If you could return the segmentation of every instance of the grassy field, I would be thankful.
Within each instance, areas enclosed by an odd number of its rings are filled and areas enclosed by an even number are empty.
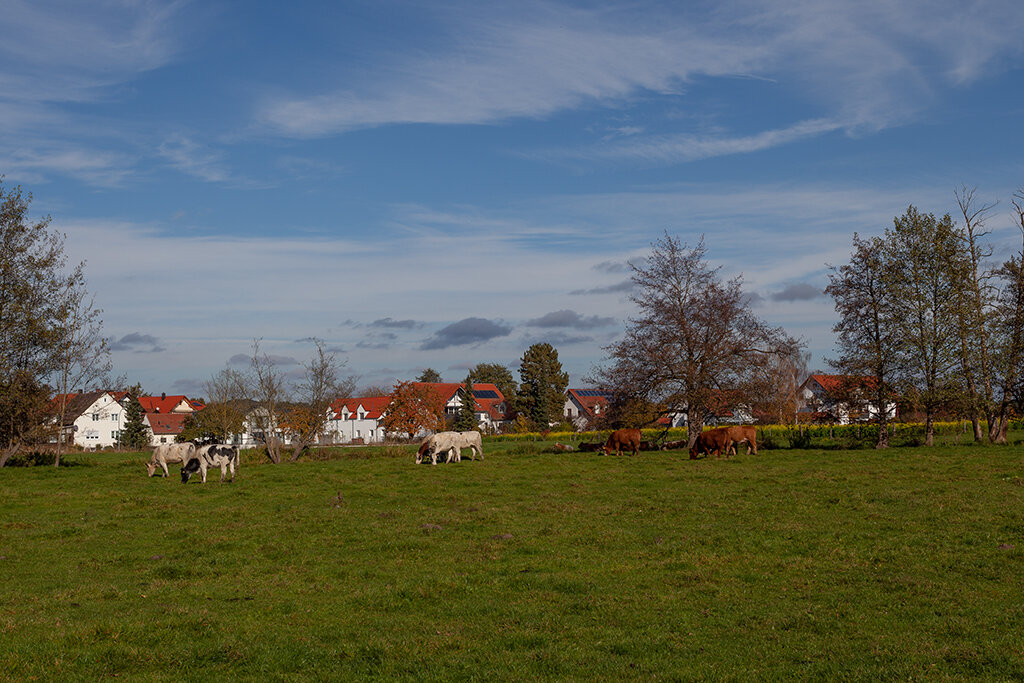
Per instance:
[[[353,448],[337,460],[272,466],[246,464],[233,485],[172,479],[145,478],[142,455],[107,454],[69,457],[72,467],[0,468],[0,676],[12,680],[69,680],[119,676],[133,680],[288,679],[520,680],[757,679],[868,680],[895,679],[1024,680],[1024,451],[1019,447],[904,448],[887,451],[764,451],[758,456],[692,461],[680,452],[642,453],[634,459],[545,452],[545,444],[486,444],[487,461],[416,467],[410,447],[377,453]]]

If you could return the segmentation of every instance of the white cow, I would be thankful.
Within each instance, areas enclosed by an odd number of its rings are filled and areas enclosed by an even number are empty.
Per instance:
[[[206,483],[207,470],[211,467],[219,467],[221,471],[221,482],[223,482],[228,470],[230,470],[231,476],[229,481],[233,482],[236,466],[239,458],[237,446],[214,444],[200,447],[182,468],[181,473],[182,483],[187,483],[191,475],[199,471],[203,483]]]
[[[164,477],[169,476],[168,463],[180,463],[184,464],[194,454],[196,446],[190,442],[183,443],[163,444],[155,448],[152,456],[150,462],[146,464],[149,478],[155,474],[157,467],[162,468]]]
[[[420,463],[429,454],[432,464],[436,465],[438,453],[446,453],[445,462],[461,462],[461,448],[472,448],[471,459],[475,460],[477,454],[483,460],[482,442],[480,433],[475,431],[465,432],[439,432],[428,437],[422,442],[417,454],[416,463]]]

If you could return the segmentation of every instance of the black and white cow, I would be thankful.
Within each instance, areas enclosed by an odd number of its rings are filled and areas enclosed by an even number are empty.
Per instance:
[[[181,469],[182,483],[187,483],[191,475],[199,471],[203,483],[206,483],[207,469],[213,467],[219,467],[221,471],[221,482],[223,482],[228,470],[232,473],[229,481],[233,482],[238,456],[237,446],[214,444],[200,447]]]

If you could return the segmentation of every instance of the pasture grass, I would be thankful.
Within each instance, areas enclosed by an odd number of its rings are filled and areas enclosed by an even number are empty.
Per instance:
[[[218,485],[216,469],[206,484],[145,476],[143,454],[72,455],[82,467],[0,468],[0,675],[7,679],[260,680],[388,680],[893,679],[1022,680],[1024,671],[1024,458],[1020,447],[912,448],[884,451],[764,451],[760,455],[692,461],[681,452],[642,453],[635,458],[551,453],[544,443],[485,444],[487,461],[414,466],[412,448],[350,449],[334,460],[277,465],[245,463],[233,485]]]

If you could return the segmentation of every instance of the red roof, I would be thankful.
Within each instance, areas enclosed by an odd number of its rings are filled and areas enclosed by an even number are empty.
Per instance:
[[[379,419],[390,403],[391,399],[389,396],[375,396],[370,397],[343,399],[339,399],[332,403],[331,407],[335,414],[335,419],[342,419],[341,414],[343,407],[347,407],[350,414],[349,419],[358,419],[358,407],[361,405],[366,412],[363,418],[372,419]]]
[[[606,410],[608,403],[608,394],[599,393],[595,390],[575,389],[568,389],[567,393],[571,396],[580,407],[584,409],[586,413],[592,417],[599,413],[602,410]],[[600,406],[599,410],[595,411],[596,406]]]
[[[169,413],[165,414],[151,413],[144,417],[149,423],[152,430],[155,435],[177,435],[182,431],[184,420],[190,415],[186,413]]]
[[[197,402],[189,400],[187,396],[181,395],[170,396],[164,395],[159,397],[153,396],[145,396],[138,399],[143,408],[146,413],[169,414],[183,402],[187,404],[193,411],[200,410],[203,406]]]
[[[844,388],[844,386],[859,385],[871,388],[875,388],[876,384],[875,378],[870,376],[855,376],[820,374],[813,374],[808,377],[816,382],[828,393],[834,393]]]

